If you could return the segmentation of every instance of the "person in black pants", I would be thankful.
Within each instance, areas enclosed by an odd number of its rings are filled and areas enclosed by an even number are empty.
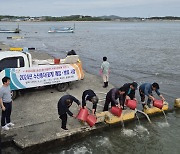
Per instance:
[[[0,105],[2,109],[1,124],[2,130],[6,130],[5,131],[9,130],[9,127],[11,127],[15,125],[11,122],[11,118],[12,104],[11,92],[10,85],[10,79],[9,77],[5,77],[2,79],[3,85],[0,89]]]
[[[86,90],[83,92],[82,99],[82,108],[86,108],[86,102],[87,100],[91,102],[92,102],[93,105],[92,110],[92,114],[95,115],[96,110],[98,101],[98,97],[96,95],[93,90],[89,89],[90,90]]]
[[[120,87],[122,88],[117,89],[119,88],[114,88],[109,91],[106,96],[106,99],[103,111],[108,111],[109,105],[110,101],[111,103],[111,107],[114,106],[118,106],[120,109],[123,99],[123,94],[125,94],[125,90],[124,87]],[[119,103],[117,100],[119,97]]]
[[[135,95],[135,91],[137,90],[138,84],[135,82],[131,82],[133,83],[125,83],[123,86],[125,90],[125,94],[123,96],[122,106],[124,110],[124,105],[126,100],[131,99],[132,100],[136,100]]]
[[[76,118],[75,114],[74,116],[73,114],[69,109],[73,102],[76,102],[79,107],[80,107],[80,103],[79,100],[74,97],[75,96],[69,95],[66,95],[62,96],[58,102],[58,106],[57,104],[59,117],[62,121],[62,125],[61,128],[65,130],[69,130],[66,128],[67,120],[67,114],[72,117]]]

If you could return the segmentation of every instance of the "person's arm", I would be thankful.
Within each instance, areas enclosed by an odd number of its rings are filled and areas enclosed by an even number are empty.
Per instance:
[[[165,100],[165,99],[161,93],[159,96],[164,102]]]
[[[77,105],[80,106],[80,101],[73,96],[71,96],[71,99],[75,102],[76,102]]]
[[[150,98],[150,99],[154,101],[155,98],[152,96],[153,95],[149,93],[149,88],[150,87],[146,86],[144,92],[144,94]]]
[[[130,99],[130,98],[127,94],[126,96],[126,100]]]
[[[0,99],[0,105],[3,111],[5,111],[6,108],[4,107],[3,102],[1,97]]]
[[[164,101],[165,101],[165,99],[161,93],[160,93],[158,89],[155,91],[158,96]]]
[[[74,117],[72,112],[70,111],[68,107],[66,108],[66,112],[67,112],[69,116]]]
[[[72,99],[75,103],[76,101],[77,106],[78,104],[79,109],[81,109],[80,102],[80,101],[73,96],[71,96]],[[73,115],[73,117],[74,117],[74,116]]]
[[[112,96],[111,97],[113,98],[111,98],[114,103],[115,101],[116,106],[117,105],[119,104],[115,98],[116,90],[117,89],[113,89],[112,92]]]
[[[97,103],[95,103],[94,105],[93,103],[92,114],[95,115],[95,112],[97,107]]]
[[[82,99],[82,107],[85,108],[86,108],[86,96],[85,92],[83,92]]]
[[[136,97],[135,96],[135,90],[132,91],[133,100],[137,101]]]
[[[132,90],[131,92],[132,94],[134,100],[135,98],[135,90]]]
[[[104,66],[102,62],[101,67],[102,71],[103,70]]]

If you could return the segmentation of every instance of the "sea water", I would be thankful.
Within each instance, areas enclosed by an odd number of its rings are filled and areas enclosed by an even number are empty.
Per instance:
[[[33,47],[40,52],[45,52],[57,57],[61,58],[66,56],[66,52],[73,49],[79,54],[85,70],[92,74],[99,75],[99,71],[103,56],[107,56],[110,63],[110,83],[114,84],[117,88],[128,82],[137,81],[139,85],[145,82],[158,82],[160,85],[160,91],[169,103],[171,109],[173,106],[174,99],[180,97],[180,59],[180,47],[179,43],[180,37],[180,21],[175,21],[162,22],[155,21],[153,22],[75,22],[76,28],[75,33],[65,34],[59,33],[51,34],[47,33],[50,27],[67,26],[73,26],[74,22],[40,22],[36,23],[30,22],[25,22],[19,23],[21,31],[21,34],[0,34],[0,41],[15,47]],[[51,149],[46,153],[52,153],[56,154],[61,153],[98,153],[96,154],[102,153],[106,154],[113,153],[145,153],[149,154],[153,153],[174,154],[178,154],[180,150],[179,142],[180,144],[180,113],[176,111],[166,114],[168,123],[166,123],[163,115],[151,118],[152,125],[146,120],[141,121],[141,125],[132,122],[129,124],[125,124],[126,131],[120,127],[107,130],[95,135],[91,135],[79,142],[60,148]],[[17,22],[0,22],[0,27],[6,27],[7,29],[11,29],[17,26]],[[25,39],[12,40],[6,38],[12,36],[23,36]],[[142,104],[138,104],[138,108],[140,108]],[[136,95],[139,100],[138,91]]]

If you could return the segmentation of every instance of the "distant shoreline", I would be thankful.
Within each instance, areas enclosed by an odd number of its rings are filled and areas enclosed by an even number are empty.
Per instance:
[[[19,23],[36,23],[40,22],[38,23],[43,22],[50,22],[48,23],[55,22],[71,22],[75,23],[86,22],[143,22],[141,23],[145,22],[143,23],[148,22],[180,22],[180,20],[147,20],[143,21],[137,20],[125,20],[115,21],[116,20],[112,21],[0,21],[0,23],[5,23],[6,22],[6,23],[10,22]]]
[[[51,21],[64,22],[68,21],[68,22],[72,21],[73,22],[81,22],[104,21],[116,21],[123,22],[128,21],[126,22],[133,21],[143,21],[141,22],[148,21],[180,21],[180,17],[174,16],[166,16],[160,17],[156,16],[152,17],[122,17],[114,15],[95,16],[83,15],[79,15],[61,16],[57,17],[49,16],[40,16],[36,17],[26,16],[16,16],[4,15],[0,15],[0,21],[8,21],[21,22],[23,21],[38,22],[42,21],[47,22]]]

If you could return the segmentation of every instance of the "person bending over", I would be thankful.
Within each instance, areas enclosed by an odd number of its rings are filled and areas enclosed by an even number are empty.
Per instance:
[[[86,102],[87,100],[93,103],[91,104],[93,105],[92,108],[92,114],[95,115],[96,109],[97,108],[98,98],[93,90],[89,89],[90,90],[86,90],[83,92],[82,99],[82,108],[86,108]]]
[[[80,109],[80,101],[73,96],[71,95],[65,95],[63,96],[62,96],[58,102],[58,106],[57,104],[59,117],[62,121],[62,125],[61,128],[65,130],[68,130],[66,126],[67,122],[67,114],[72,117],[76,118],[76,117],[69,109],[74,101],[75,102],[76,102]]]

